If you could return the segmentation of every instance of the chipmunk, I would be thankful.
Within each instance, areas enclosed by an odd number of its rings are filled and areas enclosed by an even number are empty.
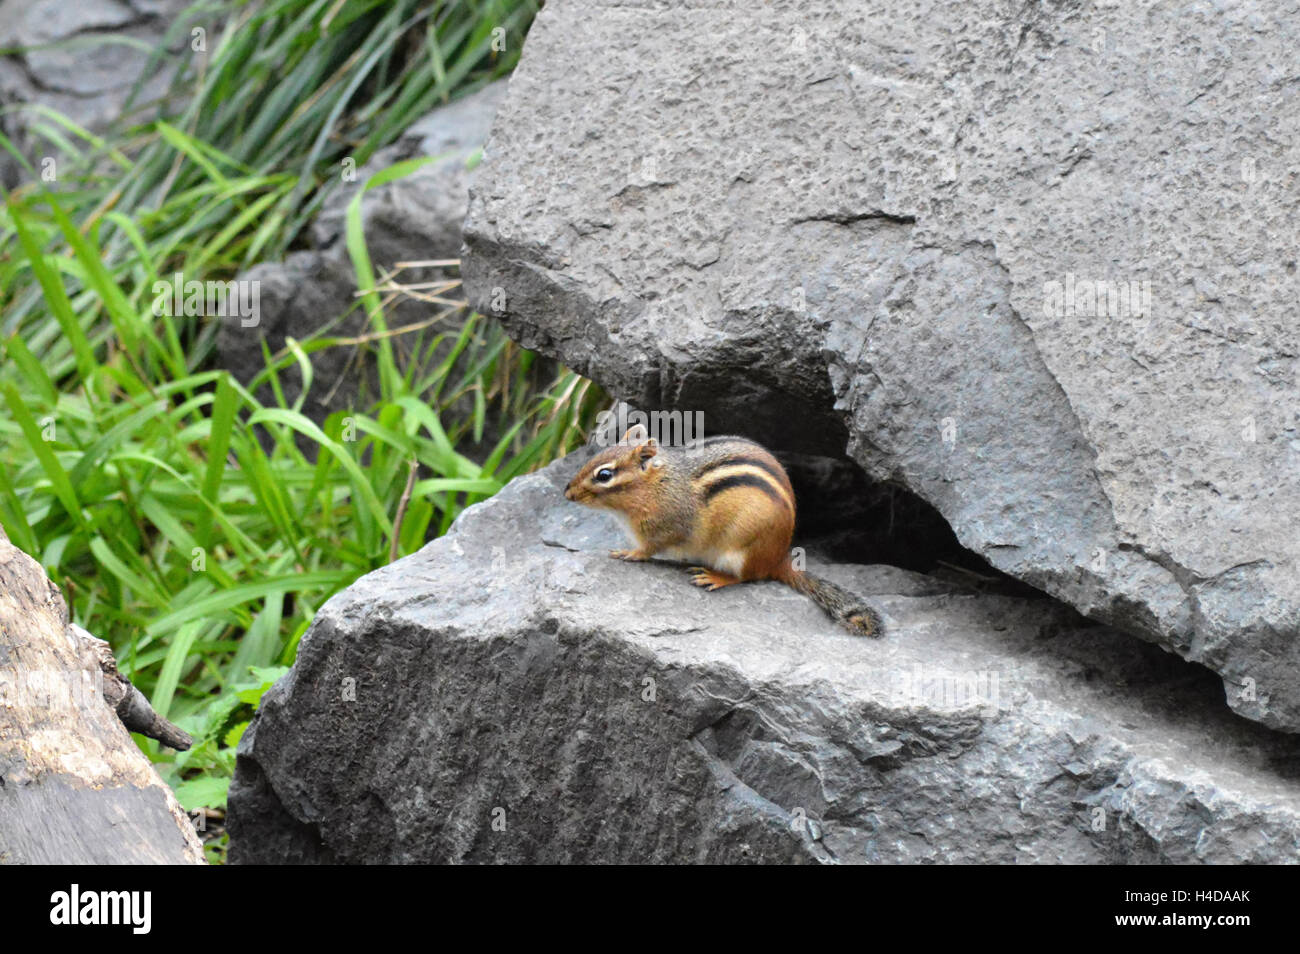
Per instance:
[[[795,523],[795,498],[785,470],[764,447],[741,436],[716,436],[682,448],[661,448],[641,424],[628,430],[620,444],[600,452],[581,469],[565,488],[566,499],[591,507],[611,510],[623,518],[637,543],[636,549],[611,551],[612,558],[640,562],[656,556],[704,565],[691,568],[693,583],[710,591],[741,582],[770,579],[779,581],[808,596],[828,614],[855,634],[881,636],[884,629],[878,613],[860,598],[836,584],[795,568],[789,551]]]

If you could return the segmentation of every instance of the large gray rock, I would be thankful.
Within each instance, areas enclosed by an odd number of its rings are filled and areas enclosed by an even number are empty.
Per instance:
[[[1300,34],[1300,9],[1208,4],[1010,5],[989,0],[881,4],[597,3],[557,0],[541,11],[496,123],[466,221],[465,281],[473,304],[498,314],[519,342],[554,356],[639,406],[705,410],[711,431],[742,430],[782,449],[851,455],[871,476],[904,484],[946,516],[961,542],[993,564],[1091,615],[1209,666],[1223,677],[1230,706],[1263,724],[1300,732],[1300,350],[1295,346],[1300,92],[1292,65]]]
[[[772,582],[706,593],[691,586],[683,569],[660,563],[629,565],[607,557],[622,538],[610,516],[563,502],[561,488],[580,462],[575,454],[467,510],[448,534],[411,556],[365,577],[321,607],[291,672],[268,693],[242,742],[228,806],[233,862],[1090,862],[1295,862],[1300,855],[1300,739],[1238,719],[1225,707],[1214,675],[1144,642],[1087,621],[1053,600],[981,595],[890,567],[831,567],[824,572],[875,597],[892,629],[882,640],[866,640],[838,630],[807,600]]]

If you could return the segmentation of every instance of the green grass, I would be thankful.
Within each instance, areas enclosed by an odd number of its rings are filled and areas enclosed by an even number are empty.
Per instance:
[[[535,6],[530,2],[280,2],[211,5],[210,59],[183,70],[174,91],[195,91],[181,115],[157,114],[97,137],[48,112],[40,128],[65,157],[58,181],[44,184],[36,174],[0,204],[0,402],[0,521],[13,543],[40,560],[69,601],[74,620],[112,644],[122,669],[162,713],[195,735],[195,748],[178,755],[139,738],[187,809],[209,808],[220,819],[238,740],[264,690],[293,660],[299,640],[324,600],[365,573],[441,534],[465,507],[491,495],[513,477],[557,458],[580,441],[603,397],[590,383],[564,370],[542,381],[532,355],[512,344],[493,322],[452,304],[411,327],[391,326],[393,294],[380,294],[360,226],[359,192],[347,215],[346,239],[368,325],[363,335],[291,341],[247,387],[213,364],[213,321],[154,313],[152,283],[177,271],[187,280],[227,279],[254,262],[282,257],[320,204],[346,157],[358,165],[432,107],[511,68]],[[318,352],[336,347],[371,352],[377,370],[377,400],[315,424],[301,412]],[[280,378],[292,366],[306,385],[294,402],[286,401]],[[412,171],[409,162],[375,176],[368,187]],[[464,451],[500,434],[476,462]],[[506,51],[490,48],[497,27],[505,29]],[[222,859],[223,840],[212,839],[211,858]],[[0,136],[0,145],[28,164],[15,146]]]
[[[181,271],[189,278],[229,277],[255,262],[283,258],[347,168],[357,168],[433,107],[499,78],[513,67],[537,5],[531,0],[275,0],[247,3],[197,2],[190,11],[208,27],[206,58],[190,50],[190,18],[177,17],[164,47],[182,47],[180,55],[160,47],[144,74],[177,70],[169,101],[186,102],[182,113],[155,118],[159,104],[129,104],[129,115],[147,115],[148,121],[98,137],[46,109],[34,109],[34,130],[50,153],[63,153],[55,190],[69,216],[95,245],[126,299],[138,306],[159,276]],[[69,372],[75,359],[22,261],[0,259],[0,300],[5,302],[4,331],[23,330],[55,379]],[[81,286],[72,302],[92,343],[106,342],[110,315],[73,263],[68,276]],[[198,363],[210,357],[214,330],[210,325],[178,329]],[[5,141],[0,142],[27,171],[33,185],[17,190],[21,200],[39,202],[43,186],[35,162]],[[0,240],[13,238],[13,224],[0,220]]]

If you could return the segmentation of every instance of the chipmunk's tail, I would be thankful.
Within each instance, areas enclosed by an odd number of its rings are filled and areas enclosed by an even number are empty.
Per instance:
[[[862,598],[832,581],[806,573],[788,564],[779,578],[797,591],[809,597],[833,619],[856,634],[878,638],[884,634],[883,622],[878,612]]]

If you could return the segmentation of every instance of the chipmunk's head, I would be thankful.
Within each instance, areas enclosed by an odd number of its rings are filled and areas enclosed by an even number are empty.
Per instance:
[[[655,459],[658,452],[658,444],[654,438],[649,437],[644,426],[639,424],[627,431],[620,443],[604,450],[591,459],[569,483],[564,492],[568,500],[589,506],[622,509],[623,503],[636,488],[645,486],[648,471],[661,465],[662,461]]]

